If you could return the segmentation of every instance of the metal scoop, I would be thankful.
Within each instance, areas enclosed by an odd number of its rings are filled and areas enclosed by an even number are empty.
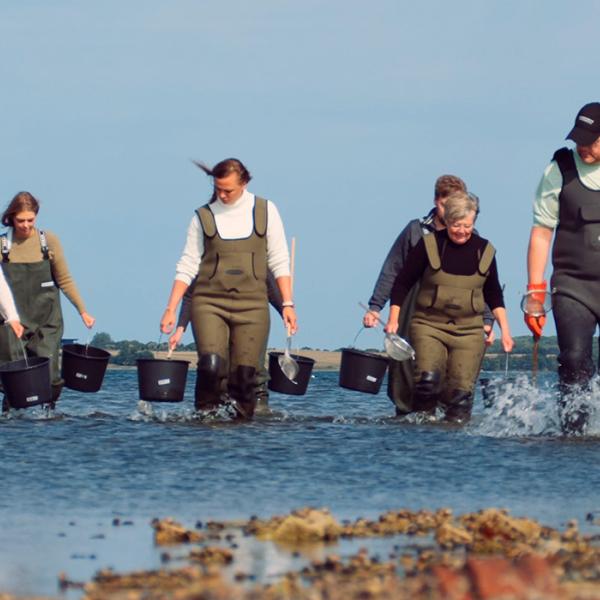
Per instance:
[[[291,347],[291,335],[288,327],[288,330],[285,349],[283,354],[278,357],[278,363],[281,370],[288,379],[294,383],[298,383],[295,380],[299,372],[299,366],[296,360],[292,358],[290,353]]]
[[[389,357],[397,361],[402,361],[410,359],[415,360],[415,352],[411,345],[403,338],[394,333],[385,333],[384,344],[385,350]]]
[[[406,340],[395,333],[385,333],[384,343],[385,351],[392,360],[402,361],[410,359],[414,360],[416,355],[414,350],[410,344]],[[372,314],[383,328],[384,324],[380,317],[361,302],[358,302],[360,306]]]

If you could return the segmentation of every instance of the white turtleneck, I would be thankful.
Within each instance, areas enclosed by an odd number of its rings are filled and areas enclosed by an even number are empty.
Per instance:
[[[245,189],[241,197],[235,202],[227,205],[218,199],[208,206],[214,215],[217,229],[220,236],[224,239],[240,239],[247,238],[252,232],[254,223],[253,216],[253,210],[256,197]],[[267,263],[268,267],[276,278],[290,275],[289,256],[283,223],[276,207],[272,202],[267,201]],[[197,275],[204,250],[204,237],[199,218],[195,213],[188,228],[186,242],[181,256],[176,266],[176,274],[175,279],[182,281],[189,285]]]
[[[19,321],[19,316],[17,311],[12,293],[1,268],[0,269],[0,311],[6,322],[7,321]]]

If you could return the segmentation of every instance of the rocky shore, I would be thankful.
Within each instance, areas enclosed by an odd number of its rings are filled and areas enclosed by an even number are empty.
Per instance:
[[[582,532],[574,519],[562,530],[545,526],[531,519],[511,516],[507,511],[493,508],[456,516],[448,509],[433,511],[390,510],[373,520],[359,518],[353,521],[339,521],[326,509],[303,508],[288,514],[265,519],[253,517],[246,521],[196,523],[193,528],[187,528],[171,518],[153,520],[154,543],[162,549],[163,569],[122,573],[102,569],[88,582],[73,582],[66,573],[59,576],[61,590],[80,589],[85,600],[256,600],[385,600],[389,599],[412,600],[587,600],[600,598],[600,536]],[[256,581],[256,575],[239,566],[243,561],[239,540],[251,538],[256,544],[273,543],[300,559],[310,554],[304,551],[321,546],[323,558],[305,560],[299,569],[283,573],[273,582]],[[334,545],[350,539],[365,544],[373,538],[389,539],[389,550],[375,554],[363,547],[347,555],[329,551]],[[591,513],[587,519],[592,530],[600,525],[600,520]],[[0,594],[0,600],[14,598]]]

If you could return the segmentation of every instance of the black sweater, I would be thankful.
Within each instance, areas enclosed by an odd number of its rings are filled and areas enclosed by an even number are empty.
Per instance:
[[[446,229],[428,235],[435,235],[440,255],[442,268],[446,273],[458,275],[472,275],[477,272],[481,255],[488,241],[474,233],[465,244],[456,244],[449,239]],[[423,239],[421,239],[408,255],[404,265],[396,278],[391,294],[391,304],[401,306],[406,296],[414,284],[421,278],[429,264]],[[488,275],[483,287],[484,300],[491,310],[500,307],[504,307],[503,293],[498,278],[496,259],[494,258],[490,267]]]

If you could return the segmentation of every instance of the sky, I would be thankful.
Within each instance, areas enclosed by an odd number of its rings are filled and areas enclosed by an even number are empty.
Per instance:
[[[351,345],[360,328],[363,311],[389,247],[409,220],[424,215],[433,204],[434,179],[447,172],[461,176],[482,201],[477,230],[495,245],[513,335],[527,334],[518,304],[526,282],[526,256],[534,192],[545,167],[564,140],[581,105],[599,99],[598,79],[586,62],[596,55],[600,2],[583,0],[575,4],[525,0],[481,1],[328,0],[229,0],[149,0],[84,3],[73,0],[5,0],[0,6],[0,205],[3,209],[20,189],[32,192],[42,203],[37,225],[59,235],[71,270],[90,313],[97,318],[94,332],[107,332],[115,339],[159,340],[159,327],[193,210],[208,201],[212,183],[190,160],[213,164],[229,156],[240,158],[254,175],[249,190],[275,202],[283,218],[288,239],[296,238],[295,295],[300,328],[293,346],[332,349]],[[89,335],[71,304],[63,297],[66,336],[88,341]],[[356,346],[376,347],[383,339],[381,329],[361,332]],[[273,314],[269,345],[281,346],[286,335],[280,320]],[[556,333],[551,322],[545,333]]]

